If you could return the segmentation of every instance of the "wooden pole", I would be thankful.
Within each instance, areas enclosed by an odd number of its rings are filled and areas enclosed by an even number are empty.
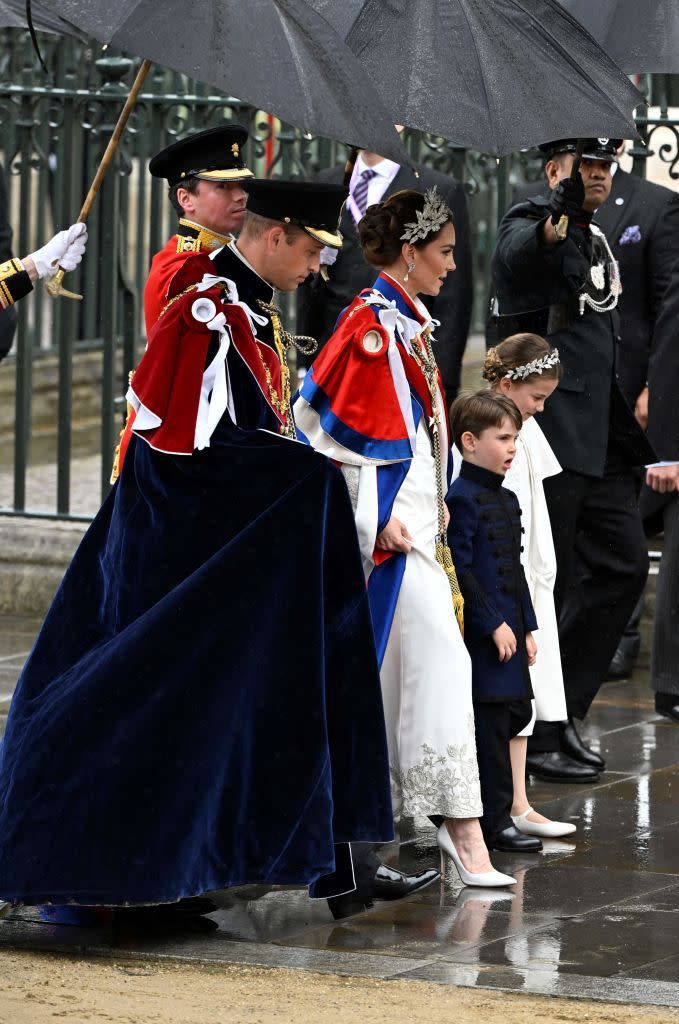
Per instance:
[[[85,223],[111,163],[113,159],[130,115],[135,105],[145,79],[152,65],[151,61],[143,60],[112,135],[109,141],[89,190],[78,216],[76,223]],[[63,288],[63,279],[66,272],[60,267],[56,274],[46,281],[46,290],[53,297],[61,296],[79,300],[83,297]]]

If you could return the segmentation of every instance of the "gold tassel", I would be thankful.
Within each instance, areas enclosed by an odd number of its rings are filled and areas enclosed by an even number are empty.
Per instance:
[[[452,596],[455,615],[461,634],[464,635],[464,599],[459,584],[450,549],[446,542],[440,539],[436,543],[436,559],[443,569],[448,579]]]
[[[110,480],[111,485],[115,484],[120,472],[120,451],[122,440],[130,420],[133,411],[132,407],[128,401],[126,408],[126,415],[125,424],[120,433],[119,440],[114,453],[114,457]],[[130,371],[128,375],[128,386],[131,385],[134,374],[134,371]]]

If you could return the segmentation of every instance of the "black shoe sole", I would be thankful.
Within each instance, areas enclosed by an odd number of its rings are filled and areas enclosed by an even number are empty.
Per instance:
[[[381,896],[373,892],[372,897],[375,900],[390,902],[405,899],[419,892],[440,880],[440,873],[437,873],[434,877],[428,880],[424,881],[419,885],[411,889],[406,893],[400,896]]]
[[[598,773],[590,777],[555,776],[544,774],[530,770],[528,770],[528,774],[533,778],[544,782],[560,784],[590,784],[600,781],[600,774]]]

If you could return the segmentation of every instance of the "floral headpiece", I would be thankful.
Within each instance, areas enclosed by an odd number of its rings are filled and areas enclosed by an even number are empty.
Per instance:
[[[504,377],[513,380],[521,381],[534,374],[542,374],[543,370],[550,369],[560,363],[560,361],[558,349],[554,348],[549,354],[536,359],[524,365],[516,367],[505,373]]]
[[[423,240],[430,234],[437,233],[450,218],[450,210],[442,196],[438,192],[436,185],[425,191],[425,200],[423,210],[416,213],[417,221],[404,224],[405,231],[401,236],[401,240],[413,243],[419,240]]]

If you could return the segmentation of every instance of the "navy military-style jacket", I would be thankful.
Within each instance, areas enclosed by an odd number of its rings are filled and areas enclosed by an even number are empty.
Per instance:
[[[521,511],[516,494],[502,486],[504,477],[463,460],[459,476],[453,483],[446,498],[450,514],[448,539],[465,603],[465,641],[472,660],[472,687],[474,699],[483,702],[513,701],[532,697],[524,633],[538,628],[520,558],[522,538]],[[508,663],[501,662],[491,633],[505,621],[517,637],[517,651]]]

